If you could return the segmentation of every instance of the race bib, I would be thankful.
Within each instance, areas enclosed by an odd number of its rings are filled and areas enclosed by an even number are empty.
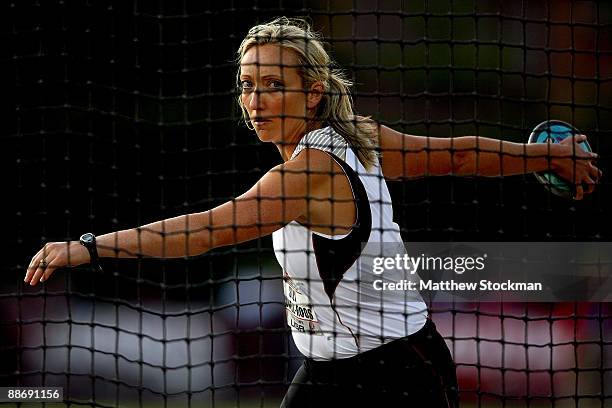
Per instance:
[[[294,330],[304,333],[319,335],[323,334],[312,306],[308,298],[293,281],[288,275],[284,274],[284,290],[287,319],[288,325]]]

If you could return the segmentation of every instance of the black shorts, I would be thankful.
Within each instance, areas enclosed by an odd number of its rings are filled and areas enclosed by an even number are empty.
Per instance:
[[[320,408],[329,406],[388,407],[435,407],[454,408],[459,406],[458,389],[455,368],[449,349],[432,321],[428,319],[424,327],[414,334],[391,342],[377,348],[349,358],[327,361],[317,361],[307,358],[297,372],[282,402],[281,407],[315,407]]]

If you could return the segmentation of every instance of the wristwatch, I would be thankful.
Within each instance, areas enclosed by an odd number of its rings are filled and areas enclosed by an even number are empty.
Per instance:
[[[99,258],[97,250],[96,240],[96,236],[92,233],[86,233],[80,236],[79,241],[81,245],[85,247],[88,251],[90,256],[90,264],[95,267],[100,268],[99,262]]]

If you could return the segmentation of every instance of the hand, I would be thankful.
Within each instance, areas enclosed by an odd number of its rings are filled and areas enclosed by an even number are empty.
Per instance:
[[[48,243],[41,248],[32,259],[27,269],[24,282],[28,283],[33,286],[40,282],[46,281],[56,269],[68,266],[75,266],[86,263],[90,261],[90,256],[86,248],[81,245],[78,241],[72,241],[68,242],[56,242]]]
[[[584,151],[578,144],[588,139],[585,135],[577,135],[567,137],[558,144],[566,147],[565,152],[561,157],[555,156],[552,161],[553,169],[558,175],[575,186],[576,193],[573,199],[578,200],[583,199],[585,194],[589,194],[593,192],[603,173],[594,165],[594,161],[598,156],[596,153]]]

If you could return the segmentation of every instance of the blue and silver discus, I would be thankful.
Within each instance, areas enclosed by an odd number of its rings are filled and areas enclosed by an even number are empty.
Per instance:
[[[541,123],[534,128],[529,138],[528,143],[545,143],[550,142],[555,143],[559,143],[568,137],[581,134],[575,127],[565,122],[558,120],[549,120]],[[540,182],[552,193],[562,197],[571,198],[574,194],[574,187],[570,184],[552,172],[535,173],[536,179]],[[584,151],[593,152],[587,141],[583,141],[578,144]]]

